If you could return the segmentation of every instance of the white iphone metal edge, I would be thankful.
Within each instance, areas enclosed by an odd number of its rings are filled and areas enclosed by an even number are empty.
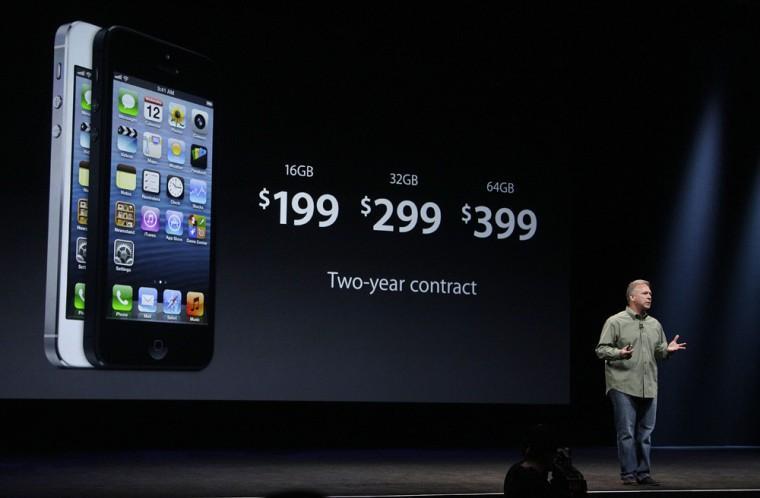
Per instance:
[[[78,101],[74,95],[76,78],[74,66],[92,69],[92,44],[95,34],[101,29],[97,26],[79,21],[60,26],[56,33],[54,44],[51,147],[46,290],[44,332],[45,353],[49,361],[56,366],[85,368],[92,367],[85,355],[83,341],[83,320],[66,318],[69,253],[69,231],[71,200],[72,153],[74,130],[74,115]]]

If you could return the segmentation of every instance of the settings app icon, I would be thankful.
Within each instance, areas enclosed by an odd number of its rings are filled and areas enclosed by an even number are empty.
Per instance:
[[[78,237],[76,240],[76,261],[81,264],[86,264],[87,246],[87,241],[86,237]]]
[[[114,263],[123,266],[132,266],[134,263],[134,243],[128,240],[116,239],[114,243]]]

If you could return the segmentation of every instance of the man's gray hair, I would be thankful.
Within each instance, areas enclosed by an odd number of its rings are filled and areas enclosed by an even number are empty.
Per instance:
[[[642,285],[646,285],[651,287],[649,281],[641,279],[637,279],[629,283],[626,292],[626,303],[630,302],[630,297],[633,291],[637,286]]]

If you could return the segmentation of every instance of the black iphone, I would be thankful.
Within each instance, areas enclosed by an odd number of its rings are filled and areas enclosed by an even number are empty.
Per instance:
[[[134,369],[202,369],[210,362],[213,353],[215,300],[213,180],[214,164],[214,132],[216,115],[213,64],[207,57],[118,25],[98,32],[93,43],[93,95],[89,235],[86,295],[88,306],[84,332],[85,354],[95,367]]]

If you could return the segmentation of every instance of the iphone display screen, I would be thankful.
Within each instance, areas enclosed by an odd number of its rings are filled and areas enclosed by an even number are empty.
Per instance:
[[[109,319],[200,324],[208,323],[208,311],[205,304],[209,299],[210,259],[210,236],[212,228],[212,200],[211,195],[214,111],[214,102],[124,74],[114,73],[113,109],[108,221],[107,291],[110,298],[106,315]]]
[[[87,250],[88,194],[89,190],[91,105],[91,70],[75,65],[74,105],[72,141],[72,165],[70,189],[69,237],[67,261],[66,314],[67,319],[84,319],[85,299],[85,277]]]

